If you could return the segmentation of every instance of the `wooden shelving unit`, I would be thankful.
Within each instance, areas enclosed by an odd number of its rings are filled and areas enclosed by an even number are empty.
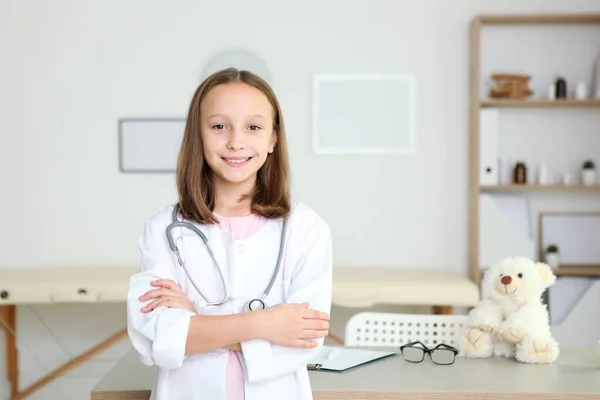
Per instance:
[[[471,279],[478,284],[481,280],[482,272],[479,263],[479,198],[481,193],[490,192],[545,191],[600,191],[600,185],[587,186],[579,184],[567,185],[539,185],[535,184],[519,185],[515,184],[488,186],[479,184],[479,114],[481,109],[488,108],[529,108],[552,109],[563,108],[567,109],[578,108],[600,108],[600,99],[579,100],[569,99],[546,100],[542,99],[526,99],[520,100],[506,99],[485,99],[480,97],[481,89],[480,75],[481,41],[482,30],[485,26],[546,25],[600,25],[600,14],[585,13],[587,14],[543,14],[509,15],[480,15],[473,19],[470,26],[469,95],[470,99],[469,112],[469,155],[470,159],[469,184],[469,237],[468,252],[469,274]],[[555,270],[556,274],[562,276],[600,276],[600,265],[596,266],[566,266]]]

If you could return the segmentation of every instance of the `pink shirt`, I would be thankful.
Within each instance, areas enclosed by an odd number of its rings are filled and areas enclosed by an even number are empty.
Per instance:
[[[234,240],[244,239],[249,237],[262,228],[267,221],[267,218],[254,214],[242,217],[225,217],[214,213],[221,229],[227,231],[233,235]],[[244,381],[243,370],[239,356],[236,351],[229,351],[229,355],[227,367],[226,387],[226,400],[244,400]]]

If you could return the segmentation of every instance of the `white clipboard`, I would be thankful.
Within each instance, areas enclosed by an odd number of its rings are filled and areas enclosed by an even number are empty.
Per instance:
[[[339,347],[323,346],[320,352],[306,367],[310,370],[318,370],[338,372],[342,372],[394,355],[399,354],[395,352],[375,350],[358,349],[343,347]]]

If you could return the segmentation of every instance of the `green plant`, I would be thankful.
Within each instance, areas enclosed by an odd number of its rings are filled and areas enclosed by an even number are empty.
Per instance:
[[[584,169],[595,169],[595,164],[593,160],[585,160],[582,167]]]
[[[558,253],[558,246],[554,245],[549,245],[546,250],[547,253]]]

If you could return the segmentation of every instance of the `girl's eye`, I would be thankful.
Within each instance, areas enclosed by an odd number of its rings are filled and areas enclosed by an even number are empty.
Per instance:
[[[217,125],[213,125],[213,129],[224,129],[224,125],[222,124],[215,124]]]
[[[255,125],[251,125],[250,128],[252,130],[259,130],[260,128],[259,126]]]

